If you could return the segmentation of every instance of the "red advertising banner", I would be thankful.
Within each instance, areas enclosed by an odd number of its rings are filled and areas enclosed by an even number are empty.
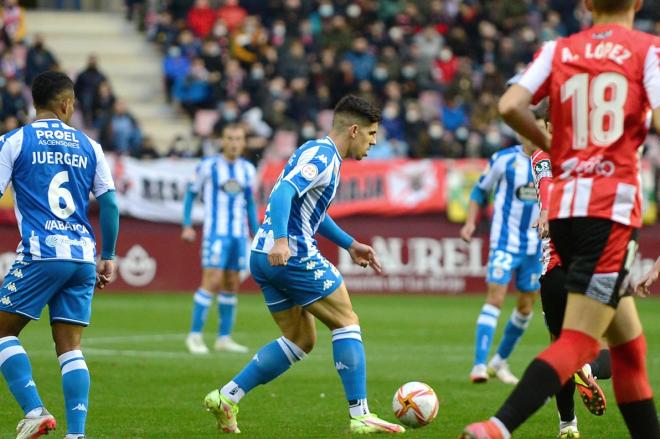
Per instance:
[[[364,216],[341,219],[338,223],[358,239],[375,247],[383,267],[384,275],[353,265],[348,254],[322,238],[319,242],[321,250],[339,269],[352,293],[461,294],[485,292],[484,276],[488,249],[487,228],[483,228],[469,245],[464,243],[457,237],[461,225],[448,222],[443,214],[400,217]],[[124,218],[121,223],[118,247],[117,276],[109,290],[145,292],[193,291],[199,284],[201,272],[199,251],[200,241],[190,245],[179,240],[180,226]],[[660,254],[660,224],[641,229],[639,238],[640,246],[640,257],[634,267],[634,277],[649,269],[653,262]],[[15,257],[14,250],[19,239],[16,226],[0,226],[0,278],[7,272]],[[258,291],[256,284],[249,277],[243,286],[243,291]],[[655,284],[653,293],[660,294],[660,284]]]
[[[329,212],[335,218],[345,217],[357,214],[381,215],[390,216],[394,215],[442,212],[446,206],[445,178],[447,167],[443,160],[409,160],[363,161],[344,160],[342,164],[340,182],[337,193]],[[285,163],[268,163],[260,168],[260,181],[257,197],[262,208],[262,216],[269,195],[284,167]]]

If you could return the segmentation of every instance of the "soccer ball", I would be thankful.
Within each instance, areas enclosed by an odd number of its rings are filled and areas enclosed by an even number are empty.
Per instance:
[[[434,420],[438,412],[439,402],[434,390],[426,384],[419,382],[409,382],[400,387],[396,392],[393,398],[392,406],[395,416],[405,425],[413,428],[425,426]]]

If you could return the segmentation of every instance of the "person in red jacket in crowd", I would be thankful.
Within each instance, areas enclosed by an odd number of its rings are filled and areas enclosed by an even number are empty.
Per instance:
[[[187,14],[187,24],[196,36],[203,39],[209,35],[216,21],[217,13],[214,9],[210,7],[208,0],[196,0],[194,5]]]
[[[219,8],[216,16],[225,23],[230,33],[241,26],[247,16],[247,11],[238,4],[238,0],[225,0],[224,5]]]

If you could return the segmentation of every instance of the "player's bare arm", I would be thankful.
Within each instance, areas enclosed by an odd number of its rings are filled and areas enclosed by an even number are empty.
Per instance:
[[[500,99],[498,109],[504,121],[512,128],[521,135],[540,147],[547,152],[550,147],[551,139],[550,135],[539,128],[532,110],[529,108],[532,101],[532,95],[527,89],[514,83]]]
[[[460,235],[461,239],[467,243],[471,241],[473,235],[476,229],[476,223],[480,207],[474,200],[470,200],[469,202],[466,222],[460,231]]]

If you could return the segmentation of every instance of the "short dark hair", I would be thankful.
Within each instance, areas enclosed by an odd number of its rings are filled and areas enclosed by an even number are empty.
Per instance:
[[[64,91],[69,90],[73,91],[74,85],[71,79],[65,73],[54,71],[46,71],[36,76],[33,81],[32,86],[32,95],[35,108],[46,108],[58,95]]]
[[[594,10],[601,13],[616,13],[628,11],[634,4],[636,0],[592,0],[593,4]]]
[[[242,131],[244,136],[247,137],[247,131],[244,125],[243,125],[239,123],[232,122],[224,125],[222,127],[220,131],[220,136],[224,135],[227,130],[240,130]]]
[[[339,122],[340,118],[342,123],[349,118],[354,118],[364,123],[370,123],[380,122],[382,119],[380,110],[374,105],[365,99],[352,95],[347,95],[340,99],[334,109],[333,125]]]

